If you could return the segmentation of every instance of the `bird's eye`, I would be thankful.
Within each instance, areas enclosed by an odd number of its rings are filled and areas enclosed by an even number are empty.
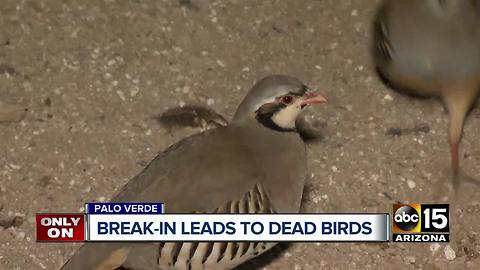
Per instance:
[[[293,97],[290,95],[285,95],[287,96],[283,96],[281,99],[281,102],[286,105],[288,105],[292,103],[293,101]]]

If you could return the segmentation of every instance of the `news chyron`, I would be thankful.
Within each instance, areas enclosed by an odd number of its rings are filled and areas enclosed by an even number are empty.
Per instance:
[[[393,204],[392,220],[393,218],[392,224],[393,242],[449,242],[449,204]]]
[[[86,204],[85,213],[63,214],[41,213],[37,214],[37,241],[46,242],[90,241],[95,242],[202,242],[210,241],[219,242],[388,242],[390,237],[390,218],[388,213],[338,213],[326,214],[322,213],[306,214],[179,214],[165,213],[163,203],[124,203],[118,202],[102,203],[95,202]]]

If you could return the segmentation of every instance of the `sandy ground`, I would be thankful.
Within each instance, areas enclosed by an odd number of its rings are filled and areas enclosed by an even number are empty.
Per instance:
[[[268,263],[260,263],[267,269],[480,269],[480,189],[474,185],[462,185],[456,195],[448,178],[449,158],[446,131],[447,119],[444,109],[437,100],[418,100],[394,92],[382,84],[373,70],[369,53],[370,21],[378,1],[353,0],[203,1],[148,0],[144,1],[28,1],[2,0],[0,8],[0,101],[10,104],[9,123],[0,124],[0,217],[5,220],[18,215],[14,225],[7,229],[0,228],[0,269],[57,269],[79,246],[74,244],[40,244],[35,242],[34,216],[35,212],[78,212],[87,200],[107,200],[125,183],[136,174],[162,149],[188,135],[200,131],[195,128],[167,129],[156,122],[155,116],[170,108],[187,103],[207,106],[229,117],[254,81],[268,74],[281,73],[297,76],[329,97],[330,104],[309,110],[309,114],[322,123],[324,140],[309,146],[309,176],[304,208],[308,212],[390,212],[392,202],[451,203],[451,244],[293,244]],[[472,176],[480,178],[479,112],[475,109],[467,122],[462,147],[462,167]],[[387,135],[389,128],[412,128],[423,124],[427,129],[400,136]]]

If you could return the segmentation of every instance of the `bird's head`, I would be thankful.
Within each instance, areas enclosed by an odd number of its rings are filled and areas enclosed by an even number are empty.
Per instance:
[[[309,105],[325,103],[327,101],[325,97],[317,93],[313,92],[299,80],[293,77],[282,75],[272,75],[262,79],[253,86],[241,103],[238,108],[233,119],[234,123],[253,116],[259,122],[265,126],[272,129],[282,131],[288,131],[295,130],[295,122],[297,117],[302,110]]]

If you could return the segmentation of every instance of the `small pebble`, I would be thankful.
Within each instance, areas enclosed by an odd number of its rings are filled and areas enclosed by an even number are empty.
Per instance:
[[[90,187],[89,185],[85,187],[82,191],[83,193],[87,193],[91,191],[91,185]]]
[[[412,180],[407,180],[407,184],[410,189],[414,189],[416,187],[416,183]]]
[[[387,93],[384,97],[384,100],[393,101],[393,97],[388,94]]]
[[[416,260],[414,256],[409,256],[405,257],[405,262],[408,264],[413,264],[417,261]]]
[[[122,91],[118,90],[119,91],[116,91],[117,94],[123,102],[124,101],[126,100],[125,97],[124,93]]]
[[[140,91],[138,87],[135,87],[130,90],[130,95],[131,97],[135,97],[139,92]]]
[[[226,64],[221,60],[216,60],[216,62],[220,67],[225,68],[226,66]]]
[[[440,248],[441,247],[440,244],[436,243],[434,243],[430,245],[430,251],[433,253],[437,252]]]
[[[444,249],[445,258],[450,261],[454,260],[456,258],[456,254],[454,250],[452,249],[450,245],[446,245]]]

